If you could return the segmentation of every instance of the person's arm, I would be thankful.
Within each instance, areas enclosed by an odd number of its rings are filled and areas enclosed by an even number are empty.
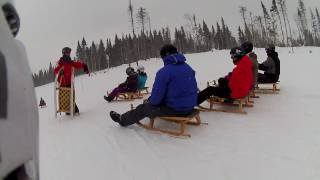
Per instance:
[[[163,70],[160,70],[156,75],[155,81],[153,85],[151,96],[150,95],[149,101],[152,105],[157,106],[155,105],[159,105],[162,103],[166,93],[167,93],[167,85],[169,81],[169,76],[168,72],[163,72]]]
[[[84,72],[88,74],[89,73],[88,66],[86,64],[79,61],[74,61],[72,64],[72,66],[76,69],[84,69]]]
[[[57,67],[55,67],[54,72],[55,75],[57,75],[57,74],[63,66],[61,63],[60,64],[59,62]]]
[[[272,64],[272,60],[269,56],[266,61],[265,61],[261,64],[259,64],[259,70],[266,71],[267,71],[270,66],[272,66],[271,62]]]

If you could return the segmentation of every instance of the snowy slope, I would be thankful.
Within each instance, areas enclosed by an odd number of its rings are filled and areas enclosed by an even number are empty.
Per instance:
[[[53,110],[53,84],[37,88],[37,98],[43,97],[47,102],[47,108],[39,110],[40,116],[40,166],[41,180],[86,180],[93,179],[128,180],[176,180],[181,179],[190,180],[194,179],[209,180],[215,179],[226,180],[320,180],[320,117],[318,109],[320,104],[320,86],[318,82],[318,71],[320,64],[320,48],[306,47],[295,49],[295,54],[289,53],[290,49],[286,48],[278,49],[281,62],[281,92],[277,95],[261,95],[261,99],[255,99],[255,108],[247,109],[248,115],[244,115],[215,112],[209,112],[201,113],[202,121],[209,122],[209,126],[193,127],[187,128],[193,137],[189,139],[175,138],[148,131],[137,126],[126,128],[120,127],[112,121],[108,115],[110,110],[115,110],[122,113],[129,109],[131,103],[125,102],[106,103],[103,99],[103,95],[125,79],[125,66],[114,68],[106,73],[101,72],[92,77],[82,76],[76,79],[76,100],[82,115],[72,120],[68,117],[62,116],[55,120]],[[198,85],[202,90],[206,85],[206,81],[216,79],[232,70],[233,66],[229,56],[229,51],[215,51],[204,53],[187,55],[188,61],[197,72]],[[162,62],[159,58],[148,61],[141,61],[149,75],[147,84],[152,87],[155,72],[162,66]],[[264,49],[256,49],[260,63],[266,58]],[[133,104],[139,104],[143,100],[135,100]]]

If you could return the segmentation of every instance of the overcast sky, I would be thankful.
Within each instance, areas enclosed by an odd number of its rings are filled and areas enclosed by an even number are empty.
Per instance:
[[[23,41],[26,47],[32,71],[34,72],[40,69],[48,66],[49,62],[56,62],[61,55],[61,49],[65,46],[69,46],[75,51],[77,41],[82,39],[83,35],[90,45],[93,39],[97,43],[101,38],[105,41],[109,37],[113,38],[116,33],[120,35],[130,33],[129,18],[127,10],[129,0],[16,0],[16,5],[21,18],[21,29],[18,38]],[[205,19],[208,25],[215,24],[217,20],[220,21],[221,17],[224,17],[226,24],[230,26],[235,36],[237,26],[242,23],[239,14],[239,5],[247,6],[248,10],[253,12],[254,14],[261,13],[260,0],[131,0],[135,11],[141,6],[147,9],[151,17],[152,28],[162,27],[167,25],[172,28],[187,24],[183,14],[189,13],[190,14],[195,13],[199,22]],[[289,10],[289,14],[292,18],[296,9],[298,0],[287,0],[287,5]],[[308,9],[316,7],[320,8],[320,0],[304,0]],[[269,9],[271,0],[262,0]]]

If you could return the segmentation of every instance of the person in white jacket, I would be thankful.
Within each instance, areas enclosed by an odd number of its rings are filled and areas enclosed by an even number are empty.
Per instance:
[[[38,114],[32,75],[29,66],[26,53],[23,44],[15,38],[19,30],[20,20],[13,3],[11,0],[0,0],[0,180],[39,180],[38,163]]]

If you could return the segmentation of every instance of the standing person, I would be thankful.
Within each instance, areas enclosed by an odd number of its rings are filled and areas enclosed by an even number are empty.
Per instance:
[[[212,96],[215,96],[232,99],[236,99],[245,97],[250,91],[252,87],[253,81],[252,67],[252,63],[249,58],[243,50],[239,47],[231,48],[230,54],[234,64],[236,66],[231,73],[224,77],[219,79],[219,85],[216,87],[210,86],[198,93],[198,105],[199,105],[206,100]]]
[[[140,64],[137,68],[138,78],[138,89],[140,90],[144,88],[145,88],[146,81],[147,79],[147,75],[143,66],[141,65]]]
[[[85,73],[89,74],[88,66],[86,64],[79,61],[72,61],[70,54],[71,54],[71,48],[67,47],[64,47],[62,50],[62,55],[63,55],[60,59],[57,64],[57,67],[55,67],[54,72],[55,75],[58,75],[58,81],[60,85],[60,87],[66,87],[70,88],[71,86],[72,68],[79,69],[83,69]],[[75,113],[79,113],[79,109],[77,105],[75,103]],[[68,115],[70,115],[70,113],[65,113]]]
[[[242,48],[246,54],[249,58],[253,64],[252,68],[253,76],[253,88],[256,87],[258,79],[258,73],[259,63],[257,59],[257,55],[253,52],[253,45],[252,43],[247,41],[248,42],[244,42],[241,46],[241,50]]]
[[[121,83],[119,86],[114,89],[113,90],[108,96],[104,96],[104,99],[109,102],[111,102],[117,95],[121,93],[132,92],[136,92],[138,87],[138,75],[134,70],[134,68],[130,67],[129,66],[126,70],[127,77],[125,82]]]
[[[173,115],[184,116],[188,115],[192,113],[197,102],[197,85],[195,77],[195,71],[186,63],[186,59],[184,55],[180,54],[174,46],[169,44],[162,47],[160,51],[161,57],[164,63],[164,67],[159,70],[156,75],[151,95],[143,104],[138,105],[136,109],[127,112],[121,115],[116,112],[112,111],[110,113],[112,120],[118,123],[122,126],[128,126],[136,123],[146,117],[153,118],[166,115]]]
[[[39,180],[38,147],[39,149],[38,141],[39,127],[37,105],[35,94],[34,86],[28,61],[24,46],[21,42],[15,39],[20,27],[20,21],[18,13],[14,7],[14,3],[10,0],[0,0],[0,180]]]
[[[280,72],[280,61],[278,55],[278,54],[275,50],[275,46],[271,44],[266,47],[265,50],[266,52],[268,57],[266,58],[268,59],[261,64],[259,64],[259,70],[265,71],[264,72],[264,74],[260,73],[259,72],[258,81],[260,83],[275,83],[279,80]]]

